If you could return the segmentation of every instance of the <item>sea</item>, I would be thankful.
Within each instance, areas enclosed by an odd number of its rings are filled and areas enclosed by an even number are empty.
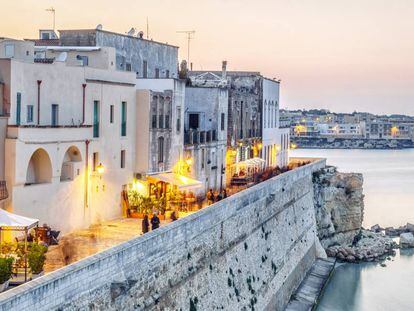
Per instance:
[[[290,156],[297,157],[322,157],[327,159],[327,164],[335,166],[342,172],[355,172],[362,173],[364,177],[364,186],[365,202],[363,226],[368,228],[375,224],[379,224],[383,227],[391,226],[398,227],[409,222],[414,224],[414,149],[396,150],[386,150],[298,149],[291,151]],[[351,311],[355,310],[380,311],[387,311],[414,310],[414,249],[397,251],[396,255],[385,261],[385,267],[378,263],[344,264],[337,266],[321,298],[316,310],[321,311]]]

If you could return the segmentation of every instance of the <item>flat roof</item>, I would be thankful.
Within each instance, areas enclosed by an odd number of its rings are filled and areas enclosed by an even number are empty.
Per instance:
[[[59,33],[67,31],[68,32],[100,32],[126,37],[144,41],[151,43],[153,43],[167,46],[171,47],[179,49],[178,48],[180,47],[166,43],[161,42],[143,38],[138,37],[126,34],[118,33],[116,32],[98,29],[67,29],[65,30],[58,30]]]
[[[260,72],[254,71],[226,71],[226,74],[229,75],[238,75],[243,76],[254,75],[258,75],[262,77],[262,78],[272,82],[279,83],[280,83],[280,81],[265,77]],[[206,73],[212,73],[219,76],[222,76],[222,71],[216,70],[208,71],[210,70],[204,70],[200,71],[189,71],[189,75],[198,75]]]

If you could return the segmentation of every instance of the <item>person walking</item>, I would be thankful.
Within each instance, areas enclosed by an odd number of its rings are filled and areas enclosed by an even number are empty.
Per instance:
[[[207,201],[208,205],[210,205],[214,203],[214,194],[212,189],[210,188],[209,192],[207,194]]]
[[[222,199],[228,198],[227,197],[227,193],[226,189],[223,189],[222,192]]]
[[[149,220],[148,215],[144,215],[144,217],[142,221],[142,234],[144,234],[148,232],[149,230]]]
[[[172,212],[170,217],[172,222],[176,221],[178,219],[175,211]]]
[[[154,213],[152,218],[151,221],[152,230],[154,230],[158,228],[159,228],[160,224],[160,220],[157,215],[158,214]]]

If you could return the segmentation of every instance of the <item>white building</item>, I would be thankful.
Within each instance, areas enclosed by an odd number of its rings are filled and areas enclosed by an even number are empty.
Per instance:
[[[262,134],[262,157],[265,161],[267,167],[277,167],[275,166],[283,167],[288,164],[289,134],[289,128],[281,128],[279,120],[279,110],[280,96],[279,98],[280,84],[278,81],[263,78],[263,116],[262,125],[263,129]]]
[[[5,174],[10,196],[6,206],[9,210],[30,217],[37,218],[53,227],[66,232],[121,215],[120,196],[122,186],[131,182],[135,168],[136,132],[134,118],[136,114],[136,74],[116,71],[111,61],[107,62],[107,69],[99,69],[76,65],[72,66],[63,61],[49,64],[30,62],[24,59],[11,58],[0,60],[0,79],[4,85],[1,105],[4,116],[8,116],[8,124],[5,128]],[[105,170],[103,174],[98,174],[98,167],[101,163]]]
[[[201,192],[205,193],[210,189],[216,191],[220,191],[226,187],[226,178],[225,174],[226,162],[227,140],[228,96],[228,92],[227,88],[219,87],[187,87],[186,91],[185,106],[185,158],[190,164],[190,172],[192,177],[199,181],[203,182],[204,186]]]
[[[365,125],[364,121],[359,123],[317,123],[317,129],[319,133],[319,136],[324,137],[350,138],[363,138],[365,135]]]

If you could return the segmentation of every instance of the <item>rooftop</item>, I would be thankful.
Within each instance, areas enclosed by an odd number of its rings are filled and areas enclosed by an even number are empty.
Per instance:
[[[70,32],[79,33],[83,32],[85,33],[96,32],[100,32],[114,35],[121,36],[144,41],[151,43],[153,43],[167,46],[175,48],[180,48],[177,46],[166,43],[161,42],[138,37],[136,36],[109,31],[100,29],[68,29],[66,30],[59,30],[57,31],[61,34],[65,32]]]

